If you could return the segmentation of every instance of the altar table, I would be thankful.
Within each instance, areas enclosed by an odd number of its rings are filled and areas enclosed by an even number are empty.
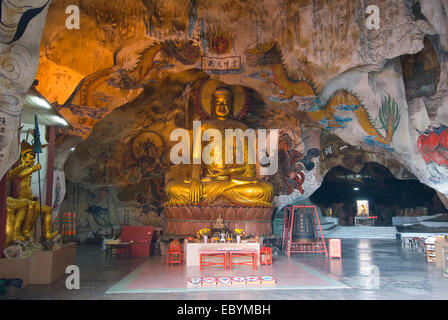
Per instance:
[[[355,226],[359,226],[367,224],[373,226],[375,225],[375,221],[377,218],[377,216],[369,216],[365,217],[361,216],[358,216],[354,218],[354,222]]]
[[[238,248],[240,250],[232,250],[232,252],[251,251],[255,251],[256,255],[256,264],[259,265],[259,259],[258,259],[260,252],[260,243],[199,243],[185,242],[184,245],[185,262],[187,266],[200,266],[200,251],[208,251],[231,252],[222,250],[227,248],[236,249]],[[222,261],[222,257],[209,257],[206,261],[216,262],[218,263]],[[238,262],[247,261],[247,257],[238,257],[236,256],[232,257],[234,262]]]

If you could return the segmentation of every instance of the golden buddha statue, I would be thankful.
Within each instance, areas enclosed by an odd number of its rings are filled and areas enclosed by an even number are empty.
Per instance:
[[[31,145],[27,141],[22,141],[21,146],[21,157],[19,166],[9,171],[8,177],[9,181],[15,178],[20,178],[20,193],[18,198],[7,197],[7,214],[6,237],[5,247],[16,241],[23,241],[32,237],[33,233],[34,225],[40,214],[40,204],[37,197],[34,196],[31,189],[31,179],[33,173],[41,169],[41,164],[34,165],[36,155]],[[45,240],[52,240],[59,232],[51,232],[52,214],[52,208],[42,204],[42,210],[44,222]]]
[[[201,160],[200,164],[192,164],[192,170],[191,179],[170,181],[166,186],[167,206],[226,204],[239,206],[266,207],[271,208],[274,194],[272,184],[256,178],[256,165],[248,162],[248,143],[243,143],[243,164],[226,164],[226,150],[232,152],[235,160],[237,156],[237,144],[235,140],[227,148],[224,140],[216,142],[211,136],[209,141],[217,143],[212,152],[214,160],[210,165]],[[234,112],[234,94],[229,87],[217,86],[211,97],[210,106],[210,115],[211,119],[201,122],[201,138],[207,129],[215,129],[225,138],[225,129],[240,129],[244,132],[248,127],[241,122],[232,119]],[[193,159],[201,158],[200,150],[204,149],[205,142],[193,141]],[[195,146],[198,142],[202,145],[199,151]],[[195,141],[199,138],[192,137]]]

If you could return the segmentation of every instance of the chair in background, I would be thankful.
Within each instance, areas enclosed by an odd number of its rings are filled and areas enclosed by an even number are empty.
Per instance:
[[[261,249],[260,254],[260,264],[268,265],[272,265],[272,249],[269,247],[265,246]]]
[[[171,241],[168,247],[167,254],[167,258],[166,263],[167,265],[176,263],[181,264],[182,262],[182,255],[183,257],[182,247],[179,241],[178,240],[174,240],[172,241]]]

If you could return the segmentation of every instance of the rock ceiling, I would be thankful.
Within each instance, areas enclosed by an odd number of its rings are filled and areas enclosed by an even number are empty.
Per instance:
[[[206,79],[218,79],[226,83],[244,87],[250,98],[244,120],[253,127],[280,128],[285,153],[284,176],[269,177],[276,187],[279,203],[290,201],[293,194],[303,198],[313,193],[321,183],[323,175],[335,165],[343,165],[347,155],[363,149],[363,162],[376,161],[387,166],[399,178],[415,177],[441,193],[448,195],[448,81],[448,0],[400,0],[376,1],[380,11],[380,30],[366,28],[367,1],[339,0],[332,1],[316,0],[243,0],[163,0],[84,1],[58,0],[51,4],[41,42],[39,66],[36,77],[40,81],[37,88],[72,125],[61,139],[73,139],[77,145],[76,151],[68,157],[65,168],[68,179],[81,183],[124,187],[143,183],[158,186],[152,190],[154,197],[163,194],[163,182],[173,174],[167,155],[170,149],[169,132],[176,127],[188,127],[193,119],[200,119],[200,111],[195,105],[196,90]],[[66,28],[67,6],[77,4],[80,10],[80,30]],[[137,142],[145,139],[159,146],[157,155],[139,157]],[[297,179],[287,180],[290,172],[296,173]],[[339,139],[320,139],[330,134]],[[62,164],[69,155],[61,153]]]

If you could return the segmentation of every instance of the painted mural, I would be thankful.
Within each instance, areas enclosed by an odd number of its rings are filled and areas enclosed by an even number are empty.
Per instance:
[[[163,216],[161,213],[160,203],[156,203],[160,206],[158,207],[153,204],[154,202],[153,197],[149,197],[141,195],[137,195],[136,204],[135,209],[133,207],[132,210],[138,209],[137,210],[138,214],[135,216],[135,220],[140,224],[145,225],[157,227],[163,227],[164,219],[163,221]],[[126,209],[129,210],[131,209]]]
[[[439,123],[431,123],[424,132],[420,132],[417,142],[417,150],[422,157],[430,174],[430,179],[433,183],[438,184],[448,181],[448,129],[446,126]]]
[[[45,9],[50,2],[50,0],[31,0],[27,1],[5,0],[0,0],[0,7],[2,8],[0,11],[0,42],[9,45],[21,39],[25,32],[30,22]]]
[[[276,197],[276,208],[281,207],[308,198],[320,186],[319,169],[320,146],[318,139],[318,131],[314,132],[303,131],[298,127],[292,127],[288,128],[284,128],[279,131],[279,150],[278,154],[279,164],[279,168],[277,173],[267,179],[274,185]]]
[[[162,42],[155,40],[148,40],[140,41],[118,48],[115,53],[112,66],[89,75],[80,82],[73,93],[61,108],[60,112],[70,123],[73,128],[69,133],[86,138],[90,133],[94,125],[101,120],[114,109],[135,99],[143,90],[145,86],[156,81],[160,81],[166,74],[165,69],[173,69],[176,62],[186,66],[195,64],[199,59],[201,55],[200,47],[197,42],[191,39],[184,40],[169,40]]]
[[[123,172],[127,172],[129,170],[134,170],[135,174],[133,183],[141,184],[143,183],[148,186],[147,191],[150,198],[159,199],[163,200],[164,194],[165,172],[169,165],[164,157],[164,143],[161,137],[157,133],[149,131],[145,131],[133,138],[131,144],[133,159],[130,161],[123,161],[121,168]]]
[[[156,227],[162,227],[164,222],[162,213],[159,207],[154,204],[153,199],[143,189],[130,187],[121,189],[112,187],[89,188],[82,184],[78,184],[68,181],[67,186],[68,191],[64,201],[61,206],[59,217],[62,219],[67,212],[73,212],[76,217],[76,232],[78,241],[94,244],[100,244],[104,238],[111,238],[119,235],[123,225],[150,225]]]
[[[231,30],[226,30],[220,26],[216,26],[214,27],[209,27],[204,38],[206,40],[208,49],[211,53],[221,55],[230,53],[234,45],[235,31]]]
[[[304,194],[303,184],[305,183],[305,171],[311,172],[315,167],[314,158],[319,157],[320,151],[316,148],[307,149],[306,155],[298,150],[301,143],[302,144],[306,138],[302,139],[293,138],[286,132],[282,132],[279,138],[279,159],[280,173],[282,181],[282,188],[281,193],[286,194],[291,194],[294,190],[298,190],[302,194]]]
[[[253,78],[266,81],[274,85],[273,96],[267,97],[273,101],[282,103],[296,101],[299,108],[303,108],[312,120],[322,125],[325,129],[332,130],[346,127],[346,123],[353,120],[351,116],[345,117],[338,115],[342,112],[350,112],[356,119],[366,134],[364,142],[369,145],[378,145],[387,148],[391,142],[400,122],[400,110],[396,101],[389,95],[383,98],[382,104],[379,110],[378,120],[374,119],[357,95],[347,90],[337,90],[328,98],[326,103],[322,103],[319,94],[311,81],[307,79],[295,79],[291,77],[283,62],[282,52],[275,41],[258,44],[246,50],[246,59],[249,66],[262,68],[261,71],[251,74]]]
[[[257,43],[254,47],[246,49],[246,61],[249,66],[254,67],[265,67],[270,71],[262,71],[251,76],[255,77],[259,77],[271,83],[275,86],[274,93],[278,98],[270,97],[273,100],[279,102],[284,102],[291,100],[295,97],[313,97],[317,95],[314,85],[308,79],[294,79],[290,77],[283,62],[283,56],[277,42],[271,40],[271,41],[264,43]]]
[[[115,199],[107,188],[102,188],[94,192],[88,190],[85,194],[87,198],[85,203],[78,203],[82,205],[87,205],[87,208],[80,210],[80,214],[78,216],[78,234],[89,234],[89,238],[95,235],[110,236],[116,233],[119,234],[118,230],[120,227],[120,222],[116,214]]]
[[[241,73],[243,68],[242,59],[240,55],[235,54],[235,47],[234,49],[235,42],[236,30],[228,27],[229,26],[224,27],[220,25],[213,25],[206,27],[203,20],[201,20],[201,30],[203,30],[200,35],[200,40],[204,55],[202,58],[201,69],[212,74],[220,75]]]
[[[39,55],[39,45],[48,8],[49,0],[7,0],[0,0],[0,9],[0,99],[1,103],[0,116],[1,125],[0,132],[0,173],[2,177],[17,160],[19,156],[17,137],[20,125],[20,119],[25,95],[34,81]],[[34,24],[34,28],[29,28],[30,24]]]
[[[211,91],[205,84],[226,83],[240,89],[234,94],[243,107],[237,117],[252,128],[281,128],[279,144],[279,171],[269,179],[275,187],[277,206],[307,199],[320,185],[326,161],[328,167],[341,164],[347,167],[360,167],[369,157],[362,147],[386,157],[402,156],[409,162],[414,161],[414,146],[407,142],[410,132],[414,130],[400,72],[398,57],[420,51],[424,35],[417,30],[404,2],[398,1],[394,9],[383,7],[385,29],[388,24],[396,26],[395,30],[370,36],[362,20],[366,3],[355,4],[349,0],[319,1],[265,1],[259,6],[255,0],[198,1],[194,0],[138,1],[125,0],[119,13],[115,12],[121,6],[105,0],[97,0],[98,6],[87,2],[80,5],[92,27],[106,27],[91,35],[79,30],[89,42],[80,51],[91,59],[90,49],[98,56],[98,71],[82,67],[89,59],[63,60],[65,52],[49,31],[40,56],[58,71],[42,73],[42,77],[50,73],[55,87],[59,76],[72,85],[60,103],[64,102],[60,112],[73,126],[66,134],[81,136],[83,140],[67,161],[67,177],[77,183],[107,187],[120,207],[117,212],[120,221],[145,224],[161,224],[166,180],[183,177],[184,172],[172,170],[167,154],[170,148],[169,133],[175,128],[188,128],[193,120],[207,118],[203,100]],[[448,175],[443,138],[444,126],[437,126],[420,133],[417,158],[424,159],[433,183],[441,183]],[[85,228],[94,232],[114,224],[105,205],[96,204],[97,192],[93,192],[88,205],[80,210]],[[321,128],[351,144],[320,144]],[[397,77],[391,76],[384,64],[392,65]],[[418,62],[415,74],[426,71]],[[341,76],[353,71],[354,77]],[[71,38],[62,30],[64,39]],[[261,93],[255,100],[253,92]],[[369,82],[357,81],[369,77]],[[97,15],[104,10],[108,15]]]
[[[53,185],[53,200],[52,215],[53,219],[57,217],[60,211],[61,204],[64,199],[66,194],[66,190],[65,175],[63,171],[59,170],[55,170],[54,172]]]

